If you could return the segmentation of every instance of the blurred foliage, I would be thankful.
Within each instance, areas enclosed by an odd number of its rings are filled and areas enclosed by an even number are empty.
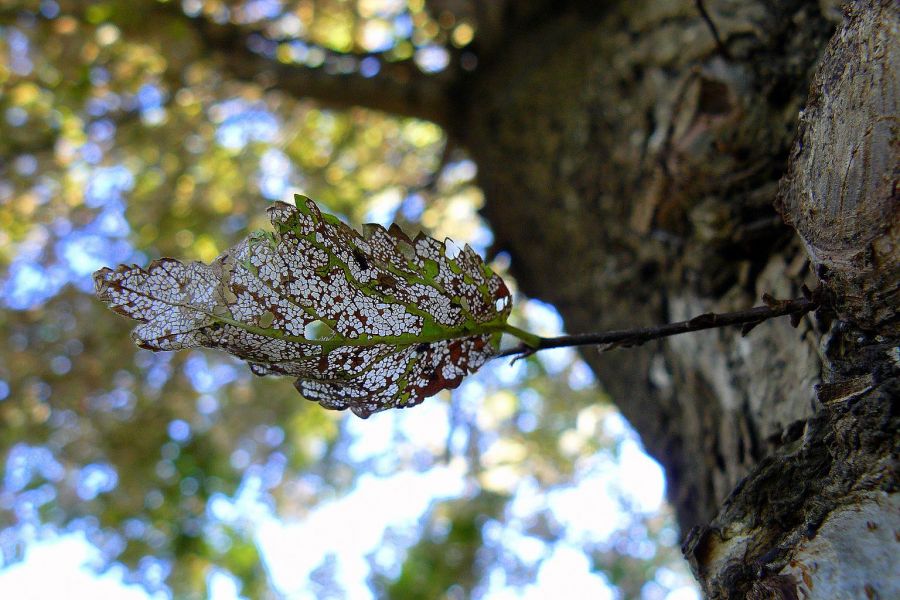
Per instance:
[[[437,506],[430,514],[420,539],[409,550],[398,577],[392,580],[376,576],[375,587],[377,597],[410,600],[428,600],[445,597],[470,597],[485,571],[482,556],[484,543],[482,529],[488,517],[496,517],[509,498],[489,492],[483,492],[475,497],[445,502]]]
[[[536,576],[541,558],[528,563],[509,548],[518,535],[546,544],[575,543],[628,598],[661,572],[674,573],[659,589],[685,584],[669,514],[636,510],[605,539],[574,538],[548,504],[515,509],[526,497],[547,498],[573,487],[631,434],[609,431],[610,407],[571,351],[482,372],[457,393],[433,398],[444,439],[415,437],[415,412],[387,417],[394,433],[385,453],[361,455],[356,449],[368,430],[348,415],[328,412],[298,397],[288,380],[252,377],[243,366],[217,353],[154,354],[135,348],[127,334],[131,324],[109,313],[92,295],[90,273],[100,266],[164,256],[208,260],[265,221],[265,203],[301,191],[356,225],[366,220],[399,221],[412,234],[417,228],[486,250],[491,235],[475,214],[481,201],[471,161],[445,149],[444,133],[433,124],[357,109],[334,113],[270,87],[229,79],[184,14],[252,29],[275,43],[273,59],[321,67],[322,50],[382,53],[385,60],[398,60],[472,39],[467,24],[429,16],[422,1],[358,0],[133,1],[23,0],[0,6],[0,458],[4,464],[0,503],[0,557],[9,565],[33,539],[80,530],[112,561],[124,563],[143,586],[182,598],[204,597],[211,568],[235,575],[246,598],[278,597],[279,590],[265,567],[257,535],[259,520],[246,502],[289,523],[350,492],[365,472],[381,477],[452,466],[466,482],[462,496],[433,502],[413,531],[389,531],[383,541],[396,561],[372,560],[372,591],[394,598],[478,597],[496,585],[524,586]],[[318,597],[338,596],[337,556],[325,556],[309,580]],[[554,313],[525,301],[512,320],[539,330]]]

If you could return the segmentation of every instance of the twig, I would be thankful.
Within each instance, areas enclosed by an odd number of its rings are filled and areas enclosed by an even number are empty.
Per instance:
[[[716,26],[708,12],[704,4],[703,0],[695,0],[695,5],[711,33],[714,39],[717,49],[722,56],[727,59],[731,58],[730,54],[721,37]]]
[[[496,356],[501,357],[513,356],[523,358],[540,350],[555,348],[594,345],[601,346],[600,351],[606,351],[619,347],[637,346],[649,341],[679,334],[708,329],[739,325],[743,325],[742,333],[746,334],[755,326],[768,319],[788,315],[792,315],[792,323],[795,327],[803,315],[818,308],[819,302],[814,293],[804,290],[808,297],[779,301],[766,294],[763,298],[767,305],[729,313],[708,313],[700,315],[689,320],[651,327],[584,334],[569,335],[551,338],[538,338],[537,346],[530,346],[524,343],[504,351]]]

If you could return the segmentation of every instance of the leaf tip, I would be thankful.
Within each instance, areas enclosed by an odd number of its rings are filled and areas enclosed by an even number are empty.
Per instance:
[[[107,291],[110,274],[114,271],[106,266],[93,273],[92,277],[94,285],[95,294],[102,299]]]
[[[357,416],[363,419],[368,419],[374,412],[362,406],[352,406],[350,410]]]
[[[412,239],[395,223],[392,223],[388,230],[388,234],[405,243],[406,245],[411,247],[414,243]]]

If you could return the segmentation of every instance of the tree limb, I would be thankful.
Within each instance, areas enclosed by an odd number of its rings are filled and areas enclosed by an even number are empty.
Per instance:
[[[537,346],[530,346],[524,343],[500,353],[498,357],[514,356],[521,358],[545,349],[591,345],[598,345],[601,352],[616,348],[640,345],[648,341],[690,332],[737,325],[742,325],[744,334],[760,323],[771,318],[788,315],[792,315],[792,322],[795,326],[801,316],[817,308],[820,304],[813,293],[809,298],[801,298],[779,301],[764,295],[765,306],[759,306],[745,310],[726,313],[705,313],[689,320],[650,327],[583,334],[570,335],[551,338],[538,338]]]
[[[447,71],[431,75],[422,72],[412,59],[390,62],[378,54],[348,54],[322,49],[326,58],[322,67],[310,67],[298,64],[286,64],[251,50],[248,44],[251,34],[232,24],[218,25],[202,17],[193,18],[184,16],[203,44],[213,53],[221,57],[224,69],[235,78],[263,83],[297,97],[313,99],[330,108],[346,108],[358,106],[431,121],[446,128],[450,120],[451,106],[451,91],[455,78],[452,71],[452,61]],[[379,60],[380,69],[376,75],[367,78],[356,69],[348,73],[328,69],[327,66],[348,59],[359,61],[370,57]]]

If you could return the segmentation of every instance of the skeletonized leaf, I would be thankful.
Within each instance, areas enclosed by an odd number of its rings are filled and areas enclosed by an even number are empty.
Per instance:
[[[389,231],[378,225],[366,225],[362,235],[319,209],[310,199],[297,195],[296,207],[279,202],[267,209],[275,232],[255,232],[208,264],[164,258],[151,263],[147,269],[124,265],[94,273],[96,293],[114,311],[142,322],[131,334],[138,345],[151,350],[176,350],[200,346],[220,348],[247,361],[256,375],[290,375],[301,394],[329,409],[350,409],[361,418],[388,408],[412,406],[443,389],[456,387],[464,376],[476,370],[495,353],[510,310],[510,293],[503,282],[468,245],[451,258],[444,244],[422,234],[411,240],[394,224]]]

